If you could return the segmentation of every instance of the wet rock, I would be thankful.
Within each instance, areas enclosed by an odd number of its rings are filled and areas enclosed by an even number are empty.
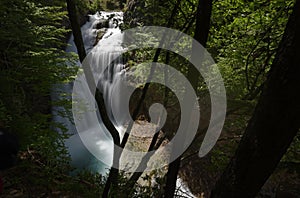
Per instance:
[[[103,19],[99,20],[99,21],[95,26],[94,28],[96,29],[109,28],[109,20]]]
[[[102,28],[98,30],[97,29],[97,34],[96,39],[94,45],[94,46],[97,45],[98,42],[102,39],[105,34],[107,30],[107,28]]]

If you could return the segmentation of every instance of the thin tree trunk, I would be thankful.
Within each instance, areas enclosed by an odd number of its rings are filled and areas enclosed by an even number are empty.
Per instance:
[[[200,43],[201,45],[205,47],[208,37],[210,25],[211,12],[212,8],[212,0],[199,0],[197,9],[196,18],[196,26],[195,30],[194,39]],[[177,176],[179,171],[181,158],[183,156],[179,156],[176,160],[170,163],[168,168],[166,185],[165,190],[165,198],[172,198],[174,195],[176,188],[176,184]],[[195,90],[196,92],[199,78],[199,74],[198,70],[194,67],[190,67],[187,75],[188,79]],[[194,57],[200,55],[196,53],[202,53],[200,52],[193,52],[196,50],[192,50],[192,55],[191,59],[194,59]]]
[[[90,91],[93,93],[95,92],[95,97],[100,114],[103,122],[105,126],[111,134],[113,139],[114,145],[120,146],[120,139],[119,134],[117,130],[112,123],[109,118],[106,111],[105,104],[102,93],[97,89],[93,75],[91,70],[88,65],[83,65],[84,74],[85,74]],[[72,31],[74,38],[75,45],[76,45],[80,61],[81,63],[85,59],[86,55],[85,49],[82,37],[80,26],[78,20],[76,6],[73,0],[66,0],[67,4],[67,8],[70,22],[71,22]],[[102,196],[103,198],[108,197],[110,187],[112,182],[115,189],[118,185],[118,170],[112,167],[104,189]],[[113,158],[114,162],[119,161],[115,158],[119,156],[117,156],[114,154]]]
[[[145,98],[150,85],[150,83],[146,83],[142,91],[142,94],[138,103],[137,107],[135,108],[132,116],[134,121],[136,119],[139,112],[141,106]],[[180,5],[181,0],[177,0],[177,1],[173,9],[170,17],[166,25],[167,28],[170,28],[173,22],[174,21],[172,21],[175,16]],[[168,35],[164,34],[161,40],[158,48],[156,51],[152,62],[154,63],[158,61],[159,56],[161,52],[161,50],[160,46],[163,46],[167,36]],[[130,132],[132,128],[133,124],[133,122],[131,122],[128,127],[121,143],[121,147],[124,148],[128,140]],[[155,69],[155,65],[156,64],[152,65],[150,74],[148,78],[148,80],[149,82],[152,77]]]
[[[273,172],[282,157],[286,152],[293,139],[299,130],[300,124],[300,94],[299,90],[300,86],[300,53],[300,0],[297,0],[292,13],[287,24],[283,37],[274,60],[267,80],[252,117],[249,122],[244,135],[240,143],[234,156],[213,190],[211,196],[212,198],[227,197],[254,197],[259,191],[269,177]]]
[[[143,102],[144,102],[146,95],[150,85],[150,83],[146,83],[142,91],[142,94],[137,104],[136,109],[135,107],[132,117],[135,121],[137,117]],[[134,123],[130,122],[125,133],[120,145],[121,148],[124,148],[127,142]],[[173,18],[174,18],[181,1],[182,0],[177,0],[177,1],[172,11],[170,18],[167,23],[166,27],[171,27]],[[137,181],[141,174],[139,173],[135,173],[134,175],[126,186],[126,190],[131,190],[135,183]],[[114,175],[111,172],[116,170],[111,169],[108,179],[105,186],[105,192],[109,190],[110,186],[109,182],[113,181],[111,177]],[[159,46],[156,51],[152,62],[157,62],[161,52],[161,48]],[[149,150],[152,150],[157,139],[158,134],[153,137],[154,138],[150,144],[154,144],[149,147]],[[150,74],[148,78],[149,79],[151,79],[155,70],[155,65],[152,65]],[[164,43],[166,39],[167,34],[164,34],[160,44],[161,47]],[[116,155],[120,157],[122,153],[119,153]],[[146,157],[143,161],[143,162],[147,161]],[[146,164],[141,164],[139,165],[143,166]],[[128,196],[130,196],[129,193]]]
[[[164,139],[165,138],[162,138],[158,141],[157,142],[159,133],[156,133],[153,137],[150,145],[148,149],[148,152],[152,151],[159,148],[162,143]],[[132,189],[134,186],[136,182],[143,173],[144,172],[134,172],[133,174],[128,181],[128,182],[126,185],[125,189]],[[148,162],[154,153],[151,155],[147,155],[144,157],[143,158],[137,169],[138,170],[145,170]],[[191,17],[193,18],[189,21],[185,21],[187,22],[183,25],[182,30],[185,34],[188,31],[191,25],[195,19],[195,17]],[[164,102],[163,106],[166,106],[168,102],[168,89],[165,89],[164,97]],[[168,65],[170,61],[170,52],[168,52],[167,51],[165,64]],[[165,71],[165,85],[169,84],[168,83],[168,78],[167,73],[169,73]],[[178,4],[179,6],[179,1]]]
[[[159,148],[163,141],[163,138],[158,141],[159,137],[159,132],[156,132],[151,141],[150,145],[148,149],[148,153],[154,150]],[[129,179],[126,185],[125,189],[132,189],[137,181],[143,173],[144,172],[139,171],[135,171]],[[146,154],[142,159],[137,169],[135,170],[144,170],[147,168],[147,164],[152,156],[155,154],[153,152],[150,156],[150,154]],[[168,101],[168,90],[169,89],[165,88],[164,97],[164,101],[163,106],[166,106]],[[170,52],[168,52],[167,51],[165,64],[168,65],[170,60]],[[168,83],[168,79],[167,70],[165,70],[164,75],[165,81],[165,85],[169,84]]]
[[[206,47],[206,45],[208,38],[210,26],[210,22],[212,9],[212,0],[199,0],[197,9],[196,18],[196,24],[194,38],[197,41],[204,47]],[[199,80],[199,74],[198,70],[194,67],[190,67],[188,71],[188,78],[192,85],[196,92]],[[193,52],[192,56],[198,56],[200,52],[194,52],[194,49]]]
[[[83,61],[86,56],[85,48],[84,45],[81,32],[80,26],[78,21],[77,12],[76,6],[73,0],[66,0],[69,19],[71,24],[72,32],[74,37],[74,41],[77,49],[80,61],[80,62],[84,62]]]

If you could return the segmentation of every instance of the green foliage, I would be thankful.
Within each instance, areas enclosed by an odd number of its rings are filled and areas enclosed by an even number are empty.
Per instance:
[[[103,6],[101,0],[97,0],[93,1],[94,2],[90,5],[90,9],[94,12],[98,11],[103,10]]]
[[[21,150],[31,150],[38,153],[38,155],[44,165],[44,171],[49,173],[48,176],[55,175],[52,171],[67,171],[69,158],[63,143],[65,136],[53,130],[56,124],[52,122],[50,93],[54,84],[72,80],[71,76],[74,76],[76,69],[70,66],[75,63],[74,56],[65,53],[63,49],[65,48],[65,36],[68,31],[61,25],[67,12],[62,11],[64,4],[60,1],[55,1],[50,4],[43,2],[39,2],[24,0],[14,0],[12,1],[0,1],[0,8],[2,12],[0,18],[0,61],[1,65],[0,101],[0,127],[7,128],[10,132],[15,133],[19,137]],[[69,66],[65,63],[70,62]]]
[[[238,98],[254,99],[257,95],[257,91],[259,91],[260,87],[264,82],[275,54],[294,1],[267,1],[263,0],[254,2],[248,2],[241,0],[235,0],[234,2],[230,1],[218,1],[214,3],[213,8],[212,21],[210,33],[210,38],[208,44],[208,49],[216,59],[224,77],[229,97]]]
[[[247,99],[251,100],[255,99],[260,92],[262,84],[265,80],[276,51],[293,4],[293,0],[287,1],[271,1],[262,0],[255,2],[249,2],[242,0],[237,0],[233,1],[217,1],[213,3],[213,8],[208,46],[208,50],[212,55],[218,64],[224,78],[228,95],[232,98]],[[178,1],[173,0],[164,2],[156,1],[129,1],[128,7],[125,13],[125,28],[148,25],[164,26],[169,22],[170,12]],[[193,36],[195,21],[195,14],[198,2],[194,0],[192,1],[181,1],[176,16],[171,21],[171,27],[178,30],[184,31],[189,35]],[[176,57],[172,56],[171,60],[176,63],[173,65],[180,65],[176,68],[187,72],[186,64]],[[184,49],[186,45],[181,46]]]
[[[242,134],[245,129],[253,111],[256,103],[268,74],[275,55],[294,2],[293,0],[285,1],[281,0],[277,1],[269,1],[265,0],[253,1],[236,0],[230,1],[213,1],[213,8],[211,20],[211,26],[207,48],[217,63],[223,77],[226,88],[228,103],[228,114],[223,133],[224,134],[223,140],[219,141],[217,147],[211,152],[211,158],[212,168],[220,170],[225,168],[234,152]],[[173,0],[161,2],[156,0],[152,1],[130,1],[125,13],[125,29],[138,26],[152,25],[165,26],[168,22],[172,9],[177,1]],[[189,1],[181,1],[179,9],[171,23],[171,28],[183,31],[192,36],[194,31],[195,23],[193,19],[198,2],[193,0]],[[130,53],[128,65],[138,76],[148,70],[149,65],[139,63],[149,62],[154,55],[154,50],[145,49]],[[295,139],[281,163],[299,165],[299,134]],[[169,64],[184,74],[187,73],[189,66],[188,62],[172,52]],[[199,81],[198,88],[201,97],[207,89],[205,83]],[[158,62],[165,62],[166,51],[162,51]],[[186,44],[182,41],[182,49],[186,48]],[[149,42],[151,39],[144,39],[144,42]],[[186,29],[188,23],[192,24]]]
[[[121,1],[119,0],[95,0],[90,3],[89,8],[92,12],[103,11],[117,11],[121,9],[120,5],[121,3]]]
[[[146,25],[151,26],[166,26],[169,22],[171,12],[177,2],[176,0],[165,1],[153,0],[138,1],[130,0],[128,6],[125,10],[124,18],[125,28],[130,28],[138,26],[142,26]],[[196,8],[197,0],[191,0],[187,1],[181,1],[179,8],[175,17],[171,21],[171,27],[179,30],[183,30],[186,25],[186,22],[190,22],[193,20]],[[193,31],[189,31],[190,33]]]

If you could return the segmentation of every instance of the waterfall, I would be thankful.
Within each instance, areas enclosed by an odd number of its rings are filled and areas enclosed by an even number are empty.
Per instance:
[[[117,98],[111,97],[112,89],[122,91],[122,79],[125,74],[124,66],[120,57],[123,51],[122,44],[123,37],[119,28],[119,24],[124,14],[120,12],[98,12],[89,16],[89,19],[81,28],[85,49],[91,61],[90,65],[99,89],[103,93],[105,103],[110,105],[117,109],[124,108],[122,102],[122,98]],[[71,165],[78,169],[85,169],[106,175],[111,165],[105,164],[98,158],[104,158],[112,164],[113,150],[113,141],[103,123],[101,123],[101,117],[97,111],[97,116],[88,112],[84,113],[85,121],[80,127],[83,132],[79,135],[74,124],[76,120],[70,121],[70,119],[60,115],[60,111],[65,111],[64,107],[54,106],[52,110],[54,116],[53,120],[64,124],[68,131],[66,132],[71,136],[64,142],[71,156]],[[86,99],[86,94],[90,94],[87,86],[82,83],[86,92],[76,92],[73,88],[74,82],[72,83],[56,85],[52,94],[52,99],[56,100],[63,97],[54,92],[59,91],[66,94],[66,98],[71,100],[72,91],[76,93],[78,98]],[[121,125],[127,121],[126,116],[119,113],[116,115],[120,117],[113,117],[112,109],[108,108],[107,111],[108,115],[118,130],[122,139],[124,129]],[[189,197],[194,197],[179,177],[177,181],[177,186],[180,190],[176,193]],[[77,50],[73,40],[75,40],[71,34],[66,52],[72,52],[77,53]],[[93,145],[93,154],[86,147],[82,141],[82,138],[89,141],[89,145]],[[81,64],[78,60],[77,65],[81,68]],[[81,83],[80,80],[74,83]],[[97,154],[98,159],[93,155]],[[99,41],[96,41],[97,36]],[[114,63],[109,65],[112,61]]]
[[[99,53],[94,53],[95,57],[93,58],[97,63],[93,69],[93,71],[97,70],[101,70],[101,66],[108,63],[121,54],[109,52],[117,45],[121,46],[122,37],[112,43],[108,42],[107,41],[109,37],[120,33],[120,29],[118,27],[119,23],[122,19],[123,13],[119,12],[98,12],[93,15],[89,15],[88,21],[81,27],[81,30],[85,47],[86,53],[101,52]],[[92,155],[82,142],[76,129],[73,118],[69,118],[59,113],[67,111],[62,106],[54,106],[52,109],[54,121],[63,124],[67,130],[67,134],[71,136],[64,142],[71,156],[71,165],[79,169],[86,169],[94,172],[98,172],[104,175],[106,174],[109,167]],[[54,90],[51,96],[53,101],[56,101],[63,98],[71,100],[71,98],[73,87],[73,83],[67,83],[65,84],[55,85]],[[99,150],[98,153],[108,158],[108,161],[112,161],[113,147],[112,140],[106,138],[97,149]],[[108,81],[112,79],[103,79],[99,83],[99,85],[103,84],[102,88],[107,102],[109,99],[109,85]],[[73,35],[71,35],[65,52],[72,52],[77,53],[77,49],[75,45]],[[113,69],[113,71],[106,71],[108,72],[112,72],[117,75],[122,70],[123,66],[122,64],[118,64]],[[87,128],[91,128],[91,130],[87,131],[84,135],[91,137],[97,131],[92,131],[91,126],[87,122]],[[97,44],[96,39],[99,32],[104,34]],[[80,68],[81,64],[78,60],[77,64]],[[63,93],[63,97],[58,93]],[[59,132],[62,132],[58,129]]]

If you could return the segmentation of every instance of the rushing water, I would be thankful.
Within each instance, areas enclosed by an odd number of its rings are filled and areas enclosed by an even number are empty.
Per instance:
[[[100,70],[102,66],[108,64],[113,59],[120,55],[118,54],[109,52],[122,42],[122,36],[117,40],[115,40],[111,43],[106,42],[110,36],[119,34],[120,30],[117,23],[122,20],[122,12],[100,12],[93,15],[90,15],[88,20],[81,28],[84,43],[87,54],[92,51],[101,53],[94,53],[94,60],[98,62],[92,70]],[[52,110],[54,115],[54,121],[64,124],[64,125],[68,131],[67,132],[70,136],[65,143],[71,156],[73,166],[79,169],[86,169],[94,172],[98,172],[102,174],[106,174],[109,167],[92,155],[82,142],[74,124],[73,117],[69,118],[66,116],[59,113],[65,111],[63,107],[54,106]],[[56,100],[63,98],[59,93],[63,93],[65,98],[71,100],[71,98],[73,87],[73,83],[69,83],[55,86],[55,91],[52,95],[52,99]],[[97,147],[98,153],[108,158],[108,161],[112,161],[113,144],[111,139],[107,139],[101,142],[101,146]],[[109,100],[109,79],[103,79],[99,84],[103,84],[102,88],[106,96],[106,100]],[[77,53],[77,49],[75,45],[73,36],[72,34],[68,42],[68,47],[66,48],[66,52],[72,52]],[[88,122],[86,127],[92,129],[85,132],[84,136],[92,137],[95,132]],[[123,65],[119,64],[114,67],[113,73],[118,74],[122,69]],[[96,38],[99,31],[105,32],[101,40],[96,45]],[[111,19],[108,24],[105,24],[109,18]],[[80,68],[81,65],[79,60],[77,63]]]
[[[90,16],[88,21],[81,27],[85,49],[91,59],[93,61],[91,70],[95,73],[104,75],[93,76],[99,82],[98,87],[102,91],[106,103],[110,102],[112,105],[116,106],[121,105],[120,98],[114,98],[110,97],[111,92],[113,87],[118,89],[120,79],[125,73],[121,60],[116,59],[122,52],[122,35],[118,26],[122,20],[123,13],[119,12],[100,12]],[[62,107],[55,106],[53,108],[54,120],[58,122],[63,123],[66,127],[70,136],[65,143],[71,156],[73,166],[79,169],[87,169],[94,172],[98,172],[105,175],[108,171],[109,167],[92,155],[82,142],[81,138],[91,139],[90,145],[91,144],[96,146],[97,154],[105,157],[107,160],[112,162],[113,150],[113,143],[112,138],[107,136],[108,132],[102,123],[94,122],[95,119],[100,120],[102,119],[98,116],[97,118],[93,117],[88,117],[83,127],[87,129],[79,136],[73,123],[70,119],[58,114],[59,111],[65,111]],[[71,99],[71,96],[73,88],[73,83],[56,85],[55,90],[65,93],[67,99]],[[188,188],[183,185],[182,181],[179,178],[176,183],[180,190],[179,194],[188,197],[194,197],[190,192]],[[69,40],[69,45],[66,49],[67,52],[73,52],[77,53],[77,50],[73,40],[74,39],[72,34]],[[121,123],[115,123],[113,118],[109,109],[108,110],[108,114],[120,132],[123,129],[117,125]],[[96,44],[96,38],[99,31],[104,33],[101,39]],[[54,92],[51,97],[55,100],[62,97]],[[93,123],[99,123],[103,136],[99,131],[99,126],[94,126]],[[114,60],[116,64],[110,65],[107,70],[106,66]],[[97,132],[98,139],[92,138]],[[77,62],[78,66],[80,67],[80,62]],[[108,39],[113,36],[114,36],[114,39]],[[89,113],[83,116],[90,116]],[[105,25],[107,19],[109,23]],[[122,118],[117,118],[117,120],[122,120]],[[123,134],[120,134],[121,138]]]

